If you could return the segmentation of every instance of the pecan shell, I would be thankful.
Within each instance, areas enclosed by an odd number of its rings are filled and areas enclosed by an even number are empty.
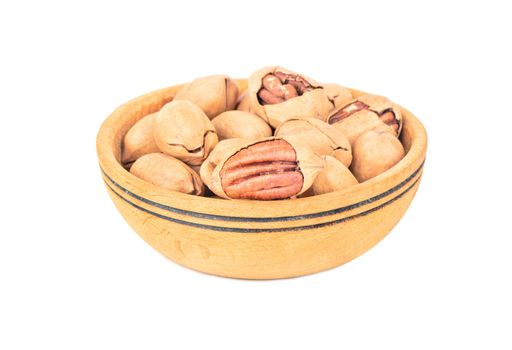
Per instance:
[[[239,97],[238,102],[236,108],[236,110],[248,112],[252,112],[251,107],[251,102],[249,94],[246,91],[244,94]]]
[[[328,83],[323,84],[326,93],[329,99],[333,104],[334,108],[338,108],[347,104],[352,100],[353,100],[353,96],[351,92],[346,88],[337,84]]]
[[[222,75],[214,75],[205,77],[198,78],[186,85],[178,92],[174,98],[174,100],[188,100],[192,102],[202,109],[207,116],[211,119],[217,115],[225,111],[234,109],[237,103],[238,97],[238,87],[228,76]]]
[[[225,139],[220,141],[211,152],[207,159],[201,164],[199,171],[200,176],[204,183],[208,188],[213,189],[212,178],[213,171],[214,171],[218,164],[222,163],[224,158],[227,154],[231,154],[242,148],[247,145],[251,141],[246,139],[238,138],[233,138],[229,139]]]
[[[355,142],[353,146],[353,161],[350,169],[359,182],[365,181],[375,177],[389,169],[399,162],[405,155],[404,149],[400,141],[395,136],[388,132],[382,132],[368,131],[360,136]]]
[[[156,113],[153,113],[145,116],[132,126],[126,134],[123,140],[122,153],[122,163],[126,165],[133,162],[142,156],[150,153],[159,152],[159,149],[155,142],[153,133],[154,129],[154,124]]]
[[[275,131],[275,135],[285,137],[289,140],[293,139],[304,147],[308,147],[319,156],[332,155],[348,167],[352,160],[352,155],[351,146],[349,140],[340,132],[335,127],[317,119],[310,118],[304,119],[292,119],[288,120],[279,126]]]
[[[212,122],[217,132],[219,139],[220,140],[232,138],[244,138],[250,140],[254,140],[272,136],[272,131],[269,125],[262,119],[256,115],[248,112],[240,111],[227,111],[222,113],[213,119]]]
[[[204,186],[198,174],[184,163],[173,157],[160,153],[151,153],[143,156],[135,161],[130,170],[132,174],[155,185],[171,190],[194,195],[203,195],[205,190]]]
[[[312,187],[313,194],[316,195],[338,191],[349,187],[358,184],[358,181],[346,166],[338,160],[330,156],[325,156],[325,166],[316,178]]]
[[[154,135],[156,144],[162,152],[177,158],[191,165],[197,165],[201,164],[218,142],[218,138],[214,126],[202,110],[190,101],[180,101],[171,101],[163,107],[156,115],[154,126]]]

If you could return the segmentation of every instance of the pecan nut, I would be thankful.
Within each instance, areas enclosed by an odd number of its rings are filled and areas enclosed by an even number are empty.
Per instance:
[[[293,139],[303,146],[308,147],[319,156],[332,155],[346,166],[350,166],[352,159],[351,145],[347,138],[334,127],[320,120],[312,118],[305,119],[289,119],[278,127],[275,132],[275,135],[285,137],[289,140]]]
[[[333,102],[329,99],[322,85],[317,83],[311,79],[281,67],[267,67],[253,73],[249,79],[249,86],[248,91],[251,101],[251,110],[262,118],[274,128],[278,127],[281,123],[291,118],[314,118],[325,120],[327,116],[334,106]]]
[[[173,100],[188,100],[199,106],[210,119],[227,110],[233,110],[236,106],[238,98],[238,87],[228,76],[222,75],[214,75],[196,79],[183,87],[175,96]]]
[[[353,146],[353,161],[350,169],[358,181],[362,182],[373,178],[389,169],[398,163],[404,157],[405,153],[404,149],[400,141],[395,136],[388,132],[382,132],[368,131],[361,135],[355,142]]]
[[[325,166],[314,181],[312,188],[313,194],[316,195],[338,191],[352,186],[358,184],[358,181],[346,166],[338,160],[331,156],[325,156]]]
[[[307,190],[323,167],[323,160],[307,148],[301,148],[282,138],[268,138],[257,141],[247,141],[242,144],[234,142],[230,150],[219,160],[214,151],[201,167],[201,176],[215,194],[223,198],[238,199],[272,200],[279,199],[293,198]]]
[[[157,113],[154,125],[154,135],[156,144],[162,152],[177,158],[191,165],[200,165],[219,141],[214,127],[212,123],[201,109],[193,103],[189,101],[172,101],[167,104]]]
[[[184,163],[173,157],[160,153],[151,153],[143,156],[135,161],[130,170],[132,174],[155,185],[171,190],[194,195],[203,195],[205,190],[204,186],[198,174]]]
[[[402,116],[399,107],[383,96],[371,95],[363,95],[336,109],[330,114],[327,120],[329,124],[334,125],[346,135],[352,143],[361,135],[367,131],[374,130],[381,131],[388,130],[398,136],[399,136],[402,126]]]
[[[251,103],[249,94],[246,91],[244,94],[240,96],[237,103],[236,110],[248,112],[252,113],[251,107]]]
[[[334,108],[339,108],[340,106],[344,106],[352,100],[353,100],[353,96],[350,90],[344,87],[337,84],[329,83],[325,83],[323,86],[328,97],[334,105]]]
[[[154,129],[155,113],[153,113],[145,116],[133,125],[126,134],[123,140],[122,153],[122,161],[123,165],[128,166],[142,156],[149,153],[159,152],[159,149],[155,142],[153,132]]]
[[[248,112],[240,111],[227,111],[222,113],[213,119],[212,122],[216,130],[220,140],[232,138],[244,138],[250,140],[254,140],[272,136],[272,131],[269,125],[262,119],[256,115]]]

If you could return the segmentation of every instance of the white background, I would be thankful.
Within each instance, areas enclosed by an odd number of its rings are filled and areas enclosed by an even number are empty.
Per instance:
[[[508,349],[512,348],[511,219],[510,167],[512,146],[510,9],[489,0],[479,5],[469,4],[394,2],[331,2],[316,0],[304,5],[262,0],[257,2],[121,2],[117,5],[100,2],[2,2],[0,6],[0,150],[1,154],[0,315],[0,349],[414,349],[465,348]],[[95,135],[102,121],[117,105],[146,92],[209,74],[222,73],[244,78],[260,67],[276,63],[315,78],[386,95],[414,112],[425,123],[429,136],[428,156],[420,190],[402,221],[378,246],[356,260],[333,270],[302,278],[265,282],[240,281],[204,275],[181,267],[154,252],[125,223],[112,204],[102,183],[95,153]]]

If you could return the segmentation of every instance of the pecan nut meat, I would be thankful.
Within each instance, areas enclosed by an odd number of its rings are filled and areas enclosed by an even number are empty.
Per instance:
[[[251,110],[262,118],[273,127],[275,128],[285,121],[291,118],[316,118],[324,121],[335,105],[328,97],[322,85],[309,78],[278,66],[262,68],[252,74],[249,80],[248,92],[251,100]]]
[[[303,184],[303,176],[298,165],[295,151],[292,146],[285,141],[281,140],[274,140],[267,142],[258,143],[247,148],[241,150],[228,159],[224,164],[220,173],[221,182],[223,190],[229,198],[244,199],[258,199],[262,200],[273,199],[281,199],[293,197],[299,193]]]
[[[295,97],[303,95],[306,91],[311,91],[313,88],[310,83],[300,76],[295,74],[288,74],[276,71],[276,72],[267,74],[262,80],[262,84],[263,86],[258,93],[258,96],[261,104],[273,104],[280,103]]]
[[[282,138],[273,137],[255,141],[247,141],[243,143],[233,142],[233,147],[219,159],[215,151],[211,155],[203,164],[201,168],[201,176],[215,194],[221,197],[231,199],[244,199],[271,200],[293,198],[307,190],[323,167],[325,161],[310,150],[293,144]]]

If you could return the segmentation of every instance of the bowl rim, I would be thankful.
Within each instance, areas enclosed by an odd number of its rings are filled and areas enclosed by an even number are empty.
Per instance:
[[[286,221],[335,214],[341,210],[349,210],[380,199],[400,189],[416,177],[423,167],[427,144],[427,134],[421,122],[408,110],[400,106],[403,117],[403,132],[410,133],[412,141],[404,158],[392,168],[374,178],[342,190],[325,194],[289,200],[263,201],[257,200],[231,200],[191,195],[164,189],[138,178],[125,169],[116,158],[116,149],[120,156],[120,143],[127,130],[119,130],[126,118],[139,119],[143,116],[159,109],[155,107],[171,101],[175,94],[184,84],[180,84],[150,92],[129,101],[115,109],[102,124],[97,135],[96,144],[100,168],[106,185],[112,189],[109,182],[124,193],[142,202],[185,215],[209,219],[219,219],[231,221]],[[349,88],[355,97],[368,93],[358,90]],[[244,79],[237,79],[237,84],[244,88],[248,82]]]

